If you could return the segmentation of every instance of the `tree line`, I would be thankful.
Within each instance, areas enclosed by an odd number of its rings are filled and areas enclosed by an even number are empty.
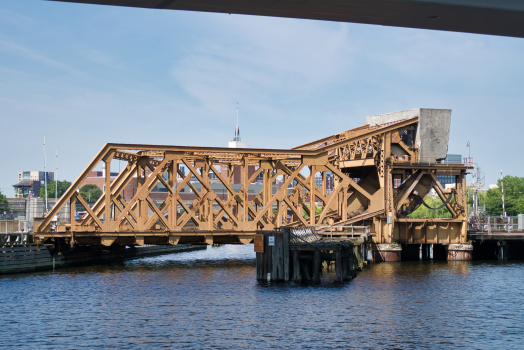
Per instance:
[[[101,189],[97,186],[92,184],[87,184],[80,189],[79,194],[86,202],[95,202],[101,197],[103,193]],[[47,184],[47,198],[55,198],[55,188],[57,188],[57,197],[60,198],[67,190],[72,183],[68,181],[54,181]],[[41,187],[39,194],[39,198],[45,198],[45,187]]]

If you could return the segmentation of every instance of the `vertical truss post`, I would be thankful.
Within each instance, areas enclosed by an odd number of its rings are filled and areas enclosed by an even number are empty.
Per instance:
[[[144,204],[144,201],[139,198],[137,200],[137,215],[138,219],[137,226],[140,231],[144,230],[144,225],[147,219],[147,217],[143,215],[144,209],[145,206],[146,208],[146,214],[147,212],[147,205]],[[137,191],[135,195],[136,197],[139,194],[142,187],[142,181],[144,174],[144,170],[141,162],[138,163],[137,172]]]
[[[326,174],[326,170],[323,170],[322,173],[322,193],[324,197],[324,199],[327,195],[327,187]],[[325,206],[325,203],[324,204]]]
[[[387,204],[386,202],[387,210],[387,221],[388,233],[386,239],[386,243],[392,243],[393,239],[394,225],[395,212],[394,211],[392,178],[391,167],[388,166],[386,171],[387,183]]]
[[[263,208],[266,204],[269,197],[268,196],[268,188],[270,187],[268,183],[268,171],[269,170],[265,169],[261,172],[263,172],[263,179],[262,198],[262,206]]]
[[[105,184],[104,188],[105,208],[104,229],[107,231],[111,230],[111,172],[111,162],[114,156],[114,152],[110,152],[103,160],[105,163]]]
[[[277,227],[281,227],[283,223],[283,201],[277,200],[277,216],[276,221],[277,219],[276,226]]]
[[[457,181],[457,194],[459,198],[456,200],[463,209],[463,210],[459,216],[462,220],[461,234],[460,239],[460,243],[467,243],[467,205],[466,190],[465,192],[466,186],[466,174],[465,170],[461,170],[459,177],[459,181]]]
[[[310,223],[313,227],[315,224],[315,214],[316,210],[315,197],[315,193],[314,189],[316,185],[315,184],[315,172],[316,168],[314,165],[310,166]]]
[[[228,166],[228,170],[227,177],[226,176],[228,186],[231,187],[233,172],[233,167],[230,163]],[[227,202],[229,202],[232,196],[232,195],[229,190],[227,193]]]
[[[178,160],[174,159],[170,165],[168,174],[169,178],[169,185],[172,189],[171,196],[171,203],[169,213],[169,222],[172,227],[177,231],[177,215],[178,217],[177,209],[178,205],[177,190],[177,186],[178,164]]]
[[[248,158],[244,156],[243,169],[243,180],[244,186],[243,184],[244,189],[243,204],[243,222],[247,222],[248,220],[248,216],[249,208],[248,210],[249,199],[248,195],[249,191],[249,185],[248,180],[249,182],[248,163]]]
[[[208,196],[206,201],[207,209],[206,215],[208,224],[208,230],[213,230],[213,201],[212,197]],[[213,166],[212,162],[209,160],[205,162],[205,169],[206,175],[204,178],[205,183],[205,187],[210,189],[211,187],[210,186],[209,175],[211,171],[211,167]]]
[[[70,221],[72,231],[73,229],[72,225],[76,223],[75,217],[76,213],[76,204],[75,206],[76,201],[76,197],[78,194],[78,192],[76,192],[71,196],[70,201]]]
[[[342,221],[343,221],[347,220],[347,208],[348,194],[347,187],[343,186],[341,193],[342,205]]]
[[[268,172],[267,184],[267,200],[266,204],[269,202],[273,195],[273,180],[272,182],[273,177],[273,173],[271,169],[270,169],[266,171]],[[273,217],[272,205],[271,207],[267,213],[267,221],[270,223]]]

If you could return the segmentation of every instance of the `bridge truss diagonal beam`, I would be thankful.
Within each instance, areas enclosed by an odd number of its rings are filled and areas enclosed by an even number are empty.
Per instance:
[[[445,193],[433,173],[439,169],[450,169],[461,172],[462,182],[467,166],[424,163],[417,168],[416,162],[392,161],[391,144],[398,143],[398,130],[416,127],[419,120],[417,116],[384,125],[366,125],[321,139],[292,149],[269,149],[173,146],[106,143],[45,217],[36,220],[35,233],[40,239],[69,238],[78,244],[176,244],[180,242],[221,243],[249,243],[257,231],[289,226],[364,224],[372,225],[379,241],[393,240],[394,220],[387,236],[383,221],[388,214],[395,219],[400,207],[416,210],[409,196],[415,188],[423,198],[433,186],[441,198]],[[110,171],[105,174],[105,192],[91,207],[79,195],[80,188],[90,173],[103,161],[109,170],[111,160],[127,160],[127,164],[116,178],[110,178]],[[413,173],[406,192],[401,192],[392,188],[391,177],[394,170],[404,173],[409,170]],[[456,223],[465,220],[463,191],[456,190],[456,202],[448,205]],[[62,222],[53,228],[52,220],[67,204],[71,205],[68,222]],[[123,199],[123,191],[132,181],[136,181],[137,189],[130,198]],[[75,205],[77,201],[86,208],[87,214],[81,219],[75,219]],[[242,182],[233,187],[232,174],[238,167],[244,176]],[[402,148],[410,158],[417,159],[417,149],[406,144]],[[160,183],[166,190],[161,200],[153,190]],[[257,178],[262,178],[262,184],[254,194],[250,187]],[[327,174],[333,178],[333,191],[327,189]],[[222,186],[224,193],[218,193],[217,184]],[[181,166],[187,167],[188,174],[181,172]],[[191,196],[183,191],[189,187]],[[355,170],[361,175],[355,178]],[[211,174],[215,175],[213,186]],[[428,177],[432,185],[426,184]]]

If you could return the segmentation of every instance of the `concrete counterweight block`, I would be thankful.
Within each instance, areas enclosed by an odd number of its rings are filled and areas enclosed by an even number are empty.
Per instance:
[[[472,244],[462,243],[458,243],[456,244],[450,244],[445,246],[447,253],[447,261],[467,261],[472,260],[473,246]]]
[[[388,262],[401,261],[401,256],[402,248],[400,244],[375,244],[371,246],[372,252],[372,260],[375,262]]]

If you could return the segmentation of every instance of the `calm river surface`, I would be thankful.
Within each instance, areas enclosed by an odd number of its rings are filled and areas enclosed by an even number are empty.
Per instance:
[[[200,251],[144,258],[101,266],[64,269],[48,272],[0,277],[1,315],[0,348],[47,349],[109,348],[122,349],[190,348],[245,349],[291,348],[296,349],[354,348],[359,349],[393,348],[470,349],[524,349],[524,262],[411,262],[371,264],[352,281],[341,286],[330,283],[334,276],[324,276],[323,284],[316,286],[256,283],[253,245],[242,246],[222,246]]]

